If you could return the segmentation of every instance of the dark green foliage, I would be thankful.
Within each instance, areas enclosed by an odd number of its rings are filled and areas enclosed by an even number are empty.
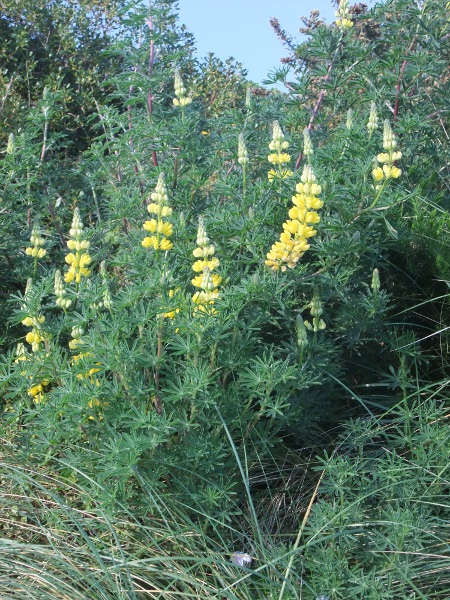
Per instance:
[[[0,281],[3,353],[0,368],[1,428],[7,454],[1,476],[12,496],[34,498],[17,502],[3,535],[30,567],[40,569],[50,555],[49,579],[56,580],[54,597],[107,597],[139,598],[152,585],[154,597],[297,598],[444,598],[448,596],[445,391],[448,380],[448,60],[449,48],[447,8],[431,0],[418,8],[402,0],[391,0],[369,11],[361,5],[352,8],[353,28],[343,31],[313,19],[306,23],[311,37],[299,47],[278,27],[277,34],[287,42],[295,78],[285,92],[263,93],[246,81],[241,64],[209,56],[203,63],[192,60],[193,37],[177,23],[176,3],[171,0],[136,6],[87,2],[8,7],[0,14],[3,31],[3,150],[1,157]],[[283,230],[296,227],[291,199],[307,176],[306,164],[313,169],[321,190],[304,194],[324,201],[307,250],[293,268],[270,270],[264,260]],[[282,177],[268,176],[273,121],[280,123],[291,159]],[[194,302],[193,264],[212,243],[219,264],[202,273],[202,292],[214,296],[214,305]],[[164,173],[169,208],[158,227],[153,204]],[[375,158],[389,149],[384,119],[393,127],[400,158]],[[236,551],[254,555],[253,570],[236,570],[229,557]],[[372,101],[378,110],[378,129],[367,131]],[[314,154],[305,153],[303,130],[309,125]],[[208,242],[200,243],[199,218],[205,220]],[[238,152],[239,134],[243,133],[248,162]],[[56,555],[48,544],[50,530],[56,532],[52,547],[65,548]],[[58,511],[48,515],[47,490]],[[165,235],[173,248],[154,248]],[[9,578],[10,591],[27,591]],[[177,78],[181,76],[185,91],[173,90]],[[288,76],[285,68],[273,76],[280,81]],[[213,272],[222,282],[205,283]],[[106,573],[97,586],[93,573]],[[32,545],[40,547],[34,558],[29,555]],[[72,542],[76,560],[68,561]]]

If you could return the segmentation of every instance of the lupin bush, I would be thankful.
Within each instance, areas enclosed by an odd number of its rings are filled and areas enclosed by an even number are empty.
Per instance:
[[[444,134],[433,138],[431,122],[447,128],[443,97],[449,83],[445,66],[430,38],[448,54],[447,24],[440,6],[432,0],[415,9],[402,0],[391,0],[370,10],[339,1],[334,25],[310,25],[310,39],[290,55],[295,80],[288,83],[288,92],[264,92],[238,77],[221,102],[211,99],[211,73],[193,61],[187,32],[176,28],[174,2],[166,0],[129,9],[121,36],[109,50],[121,68],[107,80],[111,95],[98,101],[90,125],[97,133],[69,169],[61,160],[65,138],[50,127],[62,101],[57,91],[45,91],[30,109],[26,131],[9,138],[2,158],[9,226],[5,226],[6,263],[14,257],[16,289],[8,282],[11,337],[1,361],[2,426],[7,447],[37,472],[56,471],[58,506],[78,504],[91,524],[91,508],[106,510],[98,525],[108,541],[112,524],[121,552],[136,552],[135,559],[115,565],[136,598],[155,582],[142,566],[152,553],[149,532],[157,520],[165,534],[154,546],[165,557],[211,551],[207,567],[196,565],[197,582],[164,573],[166,590],[194,593],[203,577],[214,582],[203,594],[251,598],[337,598],[446,597],[445,532],[441,526],[444,453],[436,440],[443,436],[444,400],[448,364],[444,350],[447,316],[446,268],[429,238],[442,247],[448,242],[445,190],[449,142]],[[109,554],[99,542],[88,542],[92,564],[103,564]],[[410,51],[395,41],[399,26],[405,29]],[[435,577],[423,564],[431,553],[437,564]],[[437,283],[418,269],[425,261]],[[17,485],[7,464],[8,484],[15,491]],[[406,465],[412,477],[399,481],[399,474]],[[428,225],[422,213],[439,215]],[[216,558],[226,553],[225,566]]]

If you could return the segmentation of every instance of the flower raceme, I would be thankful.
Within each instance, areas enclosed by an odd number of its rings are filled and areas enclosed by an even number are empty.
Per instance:
[[[55,273],[54,291],[56,298],[56,305],[64,310],[70,307],[72,303],[71,299],[65,297],[66,293],[64,286],[62,277],[61,273],[58,269]]]
[[[367,128],[369,133],[369,139],[373,133],[378,127],[378,121],[377,110],[375,102],[371,101],[371,108],[369,118],[369,120],[367,124]]]
[[[186,95],[187,90],[184,86],[179,70],[176,70],[174,76],[174,85],[175,97],[173,101],[174,106],[184,107],[192,102],[192,99]]]
[[[265,264],[274,271],[280,270],[284,272],[289,268],[294,268],[299,260],[310,247],[308,240],[317,233],[313,226],[321,220],[317,212],[323,205],[323,201],[317,197],[321,192],[321,186],[317,184],[317,180],[310,165],[305,165],[301,178],[301,182],[296,187],[296,195],[292,197],[293,206],[289,211],[289,219],[285,221],[279,241],[275,242],[267,256]]]
[[[395,166],[395,162],[403,157],[401,151],[395,151],[397,143],[394,133],[392,131],[389,121],[385,120],[384,124],[383,143],[383,147],[386,152],[378,154],[375,160],[376,165],[372,172],[373,177],[376,182],[392,178],[396,179],[400,177],[402,172],[399,168]],[[378,163],[384,163],[381,168]]]
[[[285,165],[291,160],[291,155],[283,151],[289,147],[289,143],[284,138],[284,134],[277,120],[273,124],[272,139],[268,146],[272,153],[268,155],[268,161],[272,164],[278,167],[278,170],[272,169],[268,172],[268,177],[271,182],[275,178],[285,178],[290,176],[294,173],[282,166]]]
[[[30,239],[32,246],[25,249],[25,253],[29,256],[36,258],[42,258],[46,256],[47,252],[42,246],[44,246],[45,242],[41,235],[41,231],[39,225],[35,224],[32,230],[32,233]]]
[[[70,283],[74,281],[79,284],[84,276],[85,279],[91,275],[91,270],[87,268],[91,262],[91,256],[86,252],[90,246],[90,242],[82,239],[83,235],[83,225],[80,216],[79,209],[75,207],[71,228],[69,232],[70,238],[67,242],[68,249],[74,251],[66,255],[65,261],[69,266],[69,271],[64,276],[65,283]]]
[[[336,26],[342,30],[349,29],[353,27],[353,22],[350,18],[349,4],[348,0],[340,0],[339,5],[339,9],[335,12],[335,16],[339,18],[336,21]]]
[[[249,160],[248,157],[248,153],[246,147],[243,133],[240,133],[238,140],[238,160],[239,164],[243,165],[243,166],[247,164]]]
[[[160,173],[155,190],[150,197],[152,201],[148,204],[147,209],[150,214],[156,217],[144,222],[143,229],[155,235],[146,237],[141,241],[142,246],[156,250],[168,251],[173,248],[173,244],[169,239],[173,232],[173,227],[171,223],[162,219],[172,215],[172,208],[167,206],[168,198],[165,180],[164,173]]]
[[[198,310],[205,313],[212,314],[216,312],[213,306],[215,302],[219,297],[219,293],[218,288],[222,281],[222,276],[212,272],[219,266],[220,262],[218,258],[214,256],[215,250],[214,246],[207,236],[204,219],[200,216],[197,237],[197,246],[193,252],[194,257],[198,259],[193,265],[192,268],[198,275],[192,279],[192,285],[200,290],[193,295],[192,300]]]

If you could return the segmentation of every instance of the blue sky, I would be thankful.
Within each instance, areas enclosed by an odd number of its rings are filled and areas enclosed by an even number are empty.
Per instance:
[[[301,39],[301,34],[297,31],[301,25],[300,16],[308,16],[312,10],[318,9],[323,18],[329,22],[335,19],[334,13],[335,9],[330,0],[282,0],[278,2],[271,0],[179,0],[179,20],[195,35],[198,59],[211,52],[223,59],[233,56],[237,60],[247,69],[249,78],[260,83],[272,69],[280,66],[280,58],[287,55],[268,22],[271,17],[277,17],[281,26],[296,39]],[[373,2],[366,0],[371,7]]]

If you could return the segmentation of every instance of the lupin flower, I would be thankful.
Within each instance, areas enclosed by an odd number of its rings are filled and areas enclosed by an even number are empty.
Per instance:
[[[55,273],[54,292],[56,297],[57,297],[56,301],[56,305],[64,310],[70,307],[73,301],[69,298],[65,298],[66,292],[61,274],[61,273],[58,269]]]
[[[171,223],[167,221],[163,221],[163,217],[170,217],[173,209],[167,206],[168,198],[165,182],[164,173],[160,173],[155,190],[151,195],[152,202],[148,204],[147,209],[150,214],[157,216],[144,223],[143,228],[149,232],[155,234],[149,237],[145,237],[141,243],[143,247],[166,251],[170,250],[173,246],[172,242],[168,239],[173,233],[173,228]]]
[[[395,179],[401,177],[401,169],[395,166],[395,162],[402,157],[402,153],[399,151],[394,151],[397,144],[394,133],[392,131],[389,121],[385,120],[384,124],[383,141],[383,147],[387,152],[378,154],[375,160],[376,165],[372,172],[375,181],[387,180],[391,178]],[[381,168],[378,163],[384,163]]]
[[[43,258],[48,252],[43,248],[45,241],[41,236],[41,231],[39,225],[35,224],[33,227],[32,232],[30,237],[30,241],[33,246],[25,248],[25,253],[29,256],[36,258]]]
[[[191,103],[193,99],[185,95],[187,91],[184,86],[179,70],[175,70],[174,79],[174,83],[175,97],[173,101],[174,106],[178,106],[183,107]]]
[[[243,166],[247,164],[249,160],[247,151],[244,139],[244,135],[242,131],[239,136],[238,143],[238,160],[239,164],[243,165]]]
[[[338,10],[334,13],[338,18],[336,21],[336,26],[342,30],[349,29],[353,27],[353,22],[350,18],[349,4],[348,0],[340,0]]]
[[[78,285],[83,277],[88,278],[91,274],[91,270],[87,268],[91,262],[91,257],[88,253],[83,251],[90,249],[90,241],[83,240],[83,226],[78,207],[75,208],[71,228],[69,232],[70,239],[66,242],[69,250],[74,250],[75,253],[71,252],[65,257],[65,261],[69,266],[69,271],[63,276],[66,283],[75,281]]]
[[[288,163],[292,157],[288,153],[282,152],[289,147],[289,143],[284,138],[284,134],[277,120],[273,124],[272,139],[269,145],[269,150],[276,151],[268,156],[268,161],[273,164],[278,165],[282,165]]]
[[[293,171],[283,168],[291,159],[291,155],[283,151],[289,147],[289,143],[284,138],[284,134],[277,120],[273,124],[272,139],[269,145],[269,150],[276,151],[268,155],[268,161],[273,164],[278,166],[278,170],[272,169],[268,172],[268,177],[269,181],[273,181],[276,178],[286,178],[293,175]]]
[[[283,232],[280,236],[280,240],[273,245],[271,250],[267,255],[266,265],[274,271],[280,270],[284,272],[289,268],[294,268],[299,260],[310,247],[308,239],[317,233],[312,225],[316,224],[321,220],[316,210],[323,207],[323,201],[317,197],[321,192],[321,186],[317,184],[316,178],[310,165],[305,165],[301,178],[301,182],[296,187],[297,194],[291,199],[294,205],[289,211],[289,218],[283,225]]]
[[[35,385],[28,389],[27,394],[31,396],[35,404],[39,404],[44,401],[45,389],[43,389],[49,385],[49,381],[44,380],[40,383]]]
[[[371,107],[370,111],[369,120],[367,124],[367,128],[369,132],[369,138],[378,127],[378,121],[377,110],[375,102],[371,101]]]
[[[214,256],[215,250],[214,246],[207,236],[204,219],[200,216],[197,237],[197,247],[193,252],[194,257],[199,259],[193,264],[192,268],[198,275],[192,279],[192,285],[200,290],[193,295],[192,299],[197,309],[203,312],[212,314],[216,312],[213,306],[219,295],[218,287],[222,281],[222,276],[212,272],[219,266],[220,262],[218,258]]]
[[[75,350],[79,348],[83,343],[83,341],[80,337],[84,334],[84,330],[81,326],[76,326],[72,328],[71,333],[72,338],[69,342],[69,345],[68,343],[70,349]]]

